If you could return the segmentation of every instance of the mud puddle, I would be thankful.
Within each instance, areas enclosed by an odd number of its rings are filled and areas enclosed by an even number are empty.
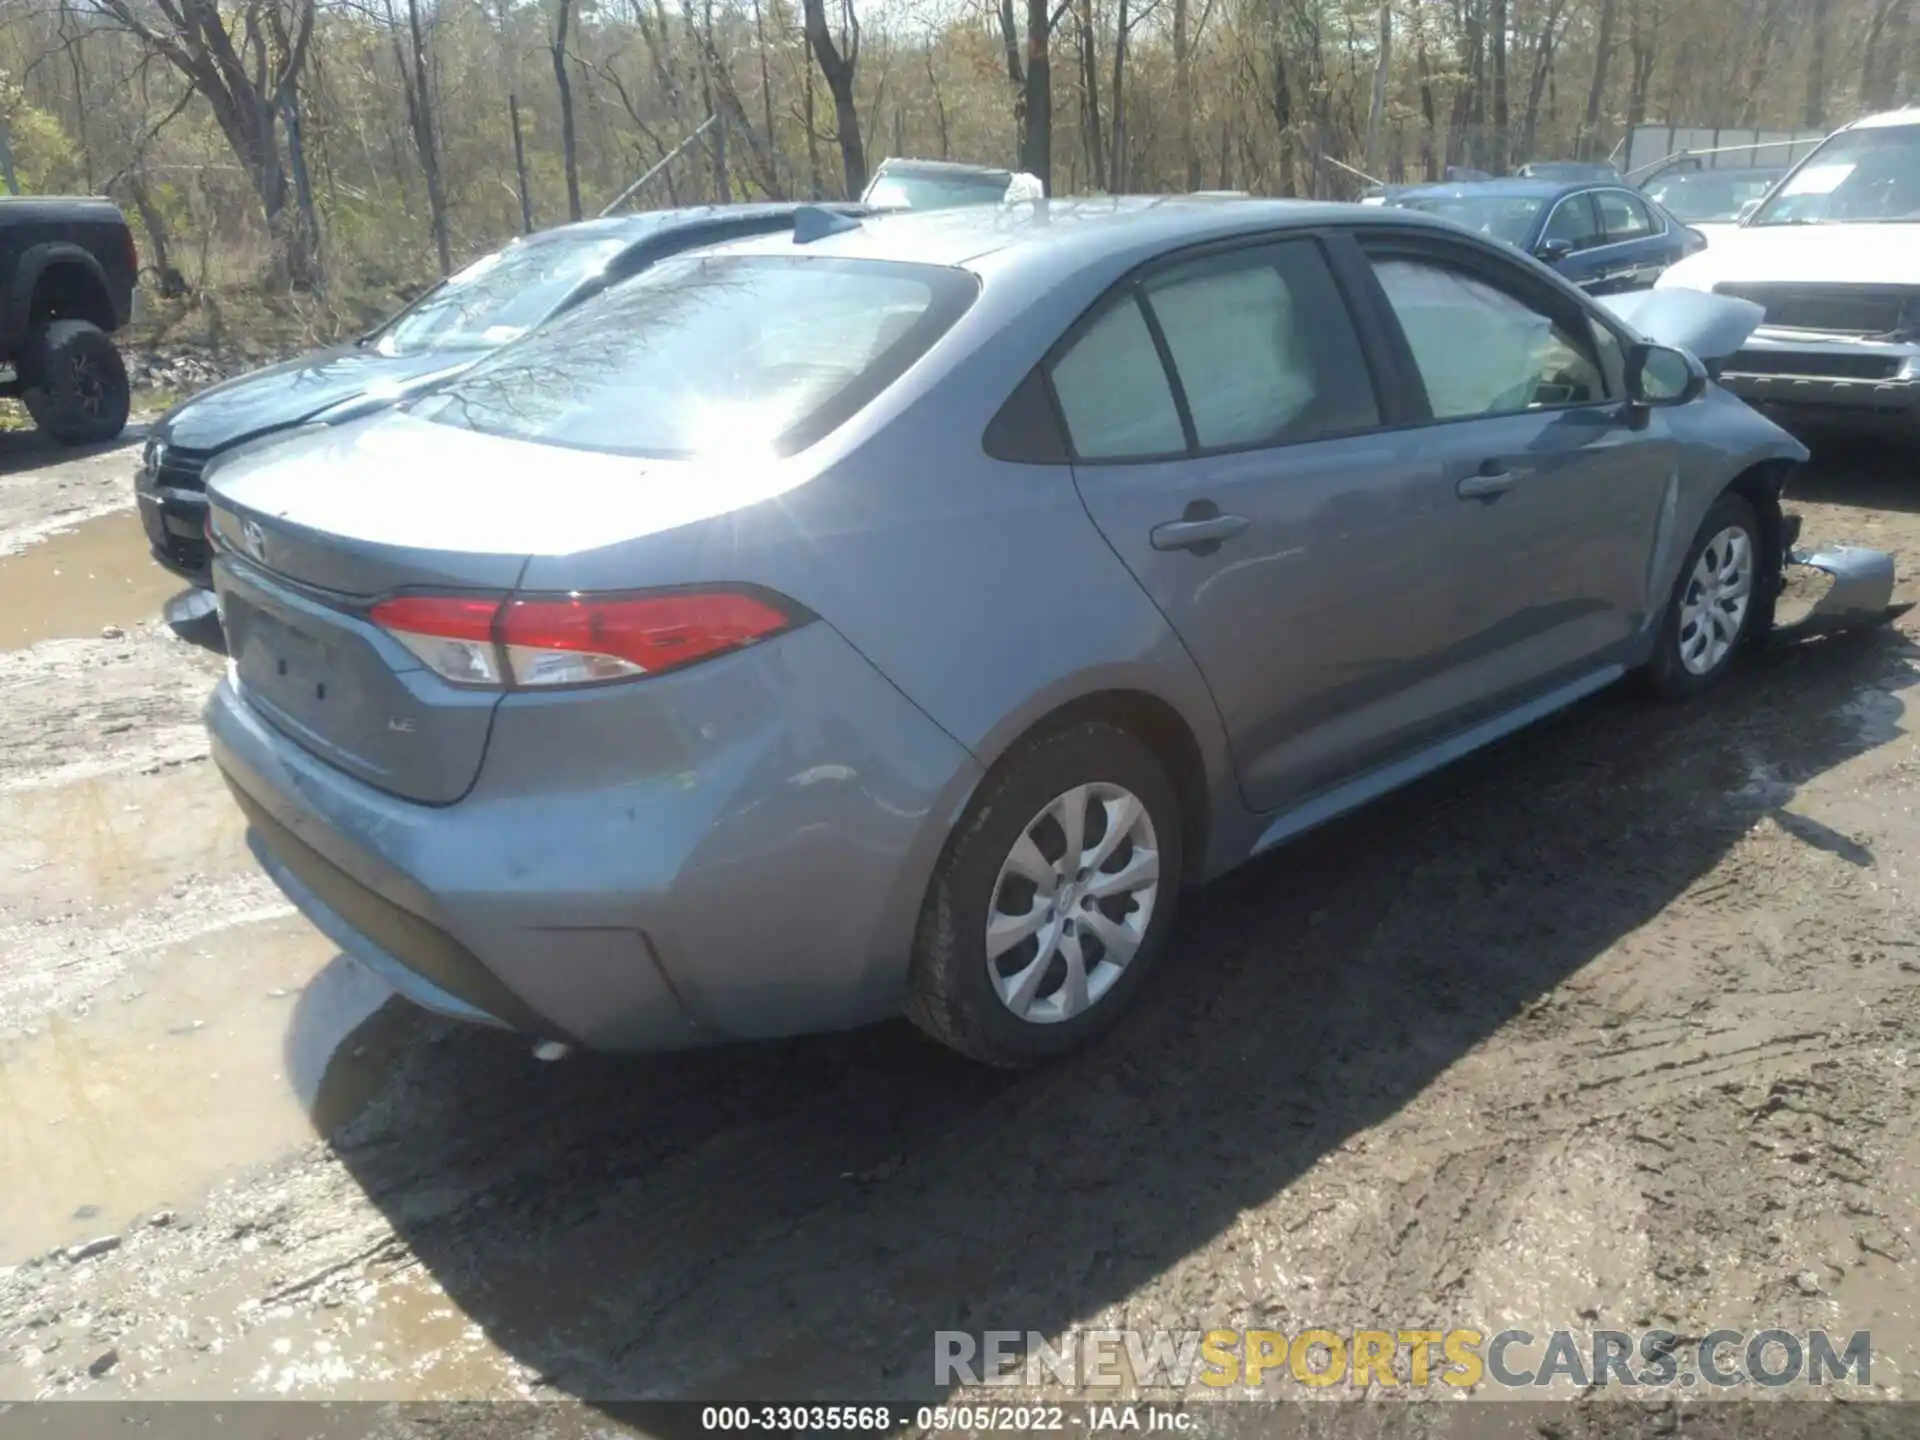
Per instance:
[[[44,640],[96,637],[109,626],[129,630],[158,618],[167,601],[186,586],[152,561],[137,511],[121,510],[84,521],[0,561],[0,650],[25,648]]]
[[[254,1164],[279,1158],[352,1118],[377,1088],[377,1072],[353,1049],[351,1033],[391,992],[356,966],[330,965],[335,948],[297,916],[238,925],[151,953],[84,1005],[45,1017],[0,1047],[0,1246],[0,1265],[118,1231],[159,1209],[193,1205],[212,1185]],[[325,1106],[314,1111],[326,1075]]]
[[[174,890],[184,895],[206,875],[252,872],[255,868],[244,843],[245,822],[212,764],[196,763],[152,773],[89,777],[46,791],[25,791],[0,797],[0,902],[24,903],[43,913],[56,906],[139,905]]]

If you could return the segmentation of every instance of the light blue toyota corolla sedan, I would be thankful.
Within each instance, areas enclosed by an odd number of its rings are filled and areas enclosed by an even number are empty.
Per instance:
[[[232,663],[208,710],[215,756],[251,823],[258,858],[319,928],[422,1005],[562,1044],[641,1050],[853,1026],[904,1013],[949,1045],[992,1064],[1034,1063],[1089,1040],[1134,1001],[1156,965],[1178,965],[1177,892],[1629,674],[1676,697],[1710,686],[1769,623],[1792,528],[1778,498],[1802,447],[1709,381],[1697,355],[1656,343],[1656,305],[1629,325],[1526,256],[1409,211],[1269,201],[1049,203],[858,220],[808,213],[794,231],[665,261],[397,412],[232,456],[209,472],[215,574]],[[1721,333],[1752,327],[1739,302],[1688,296]]]

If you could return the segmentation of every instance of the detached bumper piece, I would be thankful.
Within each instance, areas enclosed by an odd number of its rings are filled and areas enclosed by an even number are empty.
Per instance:
[[[1798,546],[1799,517],[1788,517],[1786,565],[1815,569],[1831,577],[1833,583],[1803,619],[1773,628],[1772,640],[1788,643],[1812,636],[1884,624],[1911,607],[1892,605],[1895,570],[1891,554],[1866,547],[1830,546],[1812,549]]]

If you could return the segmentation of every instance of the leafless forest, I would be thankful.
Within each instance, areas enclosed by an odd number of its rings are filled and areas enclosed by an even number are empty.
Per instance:
[[[263,285],[272,293],[380,292],[417,283],[518,232],[594,213],[716,115],[635,202],[856,194],[879,157],[905,155],[1017,165],[1045,177],[1055,194],[1239,188],[1270,194],[1353,195],[1353,168],[1388,179],[1421,178],[1452,162],[1498,169],[1528,158],[1604,157],[1635,122],[1787,128],[1831,124],[1908,99],[1920,59],[1908,0],[798,0],[491,0],[0,0],[0,117],[9,140],[5,180],[15,192],[108,192],[133,215],[153,280],[180,292]]]

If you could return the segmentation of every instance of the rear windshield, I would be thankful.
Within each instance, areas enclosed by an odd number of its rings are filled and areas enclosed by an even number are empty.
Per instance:
[[[657,457],[687,457],[726,452],[790,453],[820,438],[856,413],[919,358],[972,302],[977,286],[969,273],[945,267],[820,257],[710,256],[670,259],[595,298],[410,407],[416,416],[461,428],[572,448]]]
[[[1480,195],[1402,198],[1389,201],[1393,205],[1447,218],[1516,247],[1523,247],[1546,200],[1522,196]]]
[[[450,277],[386,324],[371,340],[378,353],[395,356],[438,350],[491,349],[514,339],[547,318],[583,284],[598,275],[630,242],[620,238],[566,238],[520,242],[487,256]]]

